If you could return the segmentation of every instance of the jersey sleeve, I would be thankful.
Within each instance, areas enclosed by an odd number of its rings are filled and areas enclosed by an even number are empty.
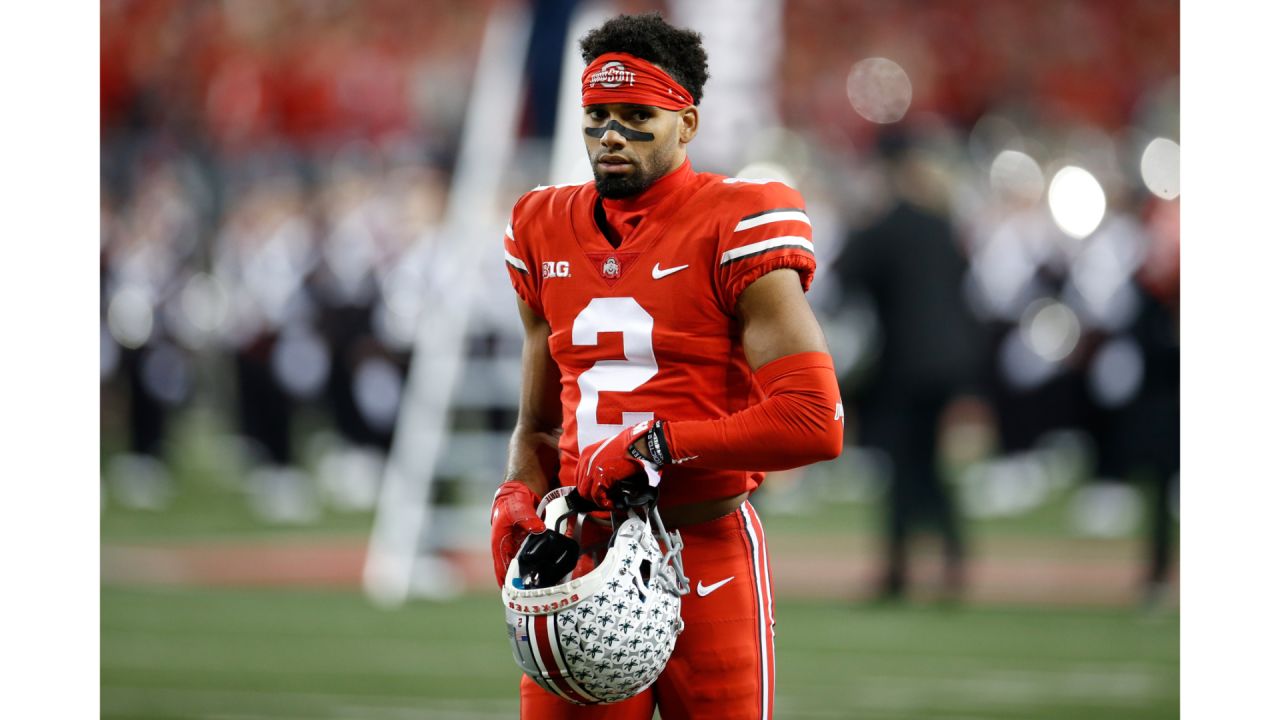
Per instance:
[[[816,265],[810,220],[804,209],[804,201],[799,192],[780,182],[770,182],[765,184],[743,183],[731,189],[731,201],[724,204],[732,211],[724,221],[718,249],[716,276],[720,296],[727,312],[732,315],[743,290],[758,278],[774,270],[790,267],[799,273],[803,289],[807,291],[811,285]]]
[[[505,229],[504,240],[504,250],[506,267],[516,294],[540,316],[545,316],[540,300],[536,283],[537,279],[532,272],[535,267],[530,247],[519,242],[516,227],[523,229],[524,224],[520,219],[521,203],[517,203],[512,215],[512,219]]]

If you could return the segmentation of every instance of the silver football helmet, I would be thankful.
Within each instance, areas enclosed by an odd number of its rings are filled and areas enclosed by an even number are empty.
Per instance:
[[[682,541],[678,532],[667,533],[652,502],[614,514],[614,528],[603,557],[590,571],[575,578],[584,526],[589,521],[582,502],[570,486],[549,492],[537,509],[549,528],[545,533],[527,538],[516,561],[511,562],[502,592],[509,638],[515,660],[525,674],[544,688],[573,703],[584,705],[622,701],[639,693],[654,683],[671,655],[684,624],[680,616],[681,597],[690,590],[681,564]]]

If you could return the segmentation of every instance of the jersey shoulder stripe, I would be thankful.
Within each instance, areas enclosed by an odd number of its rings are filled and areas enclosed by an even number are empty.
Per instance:
[[[809,239],[799,236],[781,236],[760,241],[728,250],[721,255],[720,264],[722,266],[768,252],[783,249],[798,249],[814,254],[814,246]]]
[[[526,264],[520,259],[514,256],[508,251],[504,250],[505,259],[507,263],[517,270],[528,275],[528,269]]]
[[[753,185],[759,185],[778,184],[791,187],[785,180],[777,178],[752,178],[724,177],[722,183],[730,185],[738,184]]]
[[[559,183],[561,184],[545,185],[539,185],[531,189],[528,193],[532,193],[539,192],[550,189],[559,189],[571,187],[577,187],[586,183]]]
[[[789,221],[797,221],[811,226],[811,222],[802,208],[775,208],[754,213],[743,217],[735,227],[734,232],[739,232],[768,224]]]

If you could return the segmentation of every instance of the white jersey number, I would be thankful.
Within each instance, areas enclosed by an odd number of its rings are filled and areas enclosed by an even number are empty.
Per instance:
[[[658,373],[652,338],[654,320],[632,297],[594,298],[575,318],[572,330],[572,340],[575,345],[594,346],[598,344],[598,334],[606,332],[622,332],[625,360],[601,360],[579,375],[578,382],[581,397],[576,412],[579,451],[626,428],[654,417],[652,412],[622,412],[622,424],[598,423],[599,392],[631,392]]]

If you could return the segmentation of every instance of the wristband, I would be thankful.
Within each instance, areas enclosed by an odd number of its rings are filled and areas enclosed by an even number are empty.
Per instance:
[[[654,420],[650,429],[645,433],[644,441],[651,457],[647,458],[635,448],[633,444],[628,445],[628,451],[632,457],[640,461],[649,463],[655,468],[660,468],[670,462],[670,452],[668,443],[663,431],[664,421],[660,420]]]
[[[661,420],[655,420],[652,426],[645,436],[646,443],[653,463],[656,467],[662,467],[671,461],[670,451],[664,431],[665,422]]]

